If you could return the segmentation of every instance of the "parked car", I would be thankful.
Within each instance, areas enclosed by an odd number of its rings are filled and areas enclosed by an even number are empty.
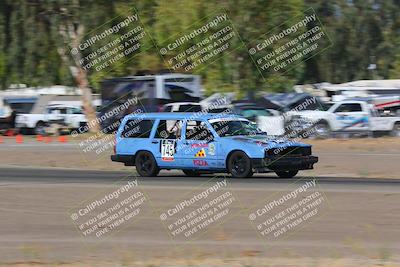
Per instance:
[[[112,161],[121,162],[128,166],[135,166],[140,176],[156,176],[161,169],[182,169],[187,176],[197,176],[204,172],[228,172],[234,177],[251,177],[254,172],[275,172],[279,177],[286,178],[294,177],[301,170],[312,169],[318,158],[312,155],[310,145],[288,141],[280,141],[267,136],[265,132],[258,129],[254,123],[242,117],[234,115],[208,114],[193,119],[193,113],[147,113],[139,115],[129,115],[124,118],[116,134],[115,155],[110,156]],[[174,127],[169,127],[172,123]]]
[[[46,108],[44,114],[18,114],[16,118],[16,128],[23,132],[32,131],[32,130],[37,134],[42,134],[45,132],[45,128],[51,123],[58,123],[63,125],[65,130],[69,130],[76,129],[86,124],[87,120],[85,116],[80,108],[74,106],[60,105],[51,105]]]
[[[288,112],[287,116],[294,116],[300,119],[305,119],[311,122],[314,128],[315,126],[315,134],[320,137],[328,137],[333,133],[370,133],[374,134],[383,133],[388,133],[393,136],[400,136],[400,117],[381,116],[374,106],[364,101],[344,101],[333,104],[327,111],[310,110],[304,111]]]
[[[285,134],[284,117],[279,114],[271,112],[271,111],[264,108],[256,105],[252,103],[237,103],[235,104],[222,106],[208,111],[210,113],[222,113],[222,112],[235,114],[240,115],[251,121],[255,122],[260,129],[266,132],[270,135],[274,135],[279,136]]]

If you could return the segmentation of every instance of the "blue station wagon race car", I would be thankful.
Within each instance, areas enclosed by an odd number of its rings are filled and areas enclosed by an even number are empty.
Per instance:
[[[110,156],[112,161],[121,162],[128,166],[135,166],[140,176],[156,176],[161,169],[181,169],[187,176],[197,176],[204,173],[228,172],[234,177],[244,178],[252,176],[254,172],[275,172],[280,178],[292,178],[301,170],[312,169],[318,158],[312,155],[310,145],[288,141],[280,141],[269,136],[256,127],[254,123],[240,116],[221,114],[207,114],[195,115],[198,113],[144,113],[128,115],[124,118],[116,134],[115,155]]]

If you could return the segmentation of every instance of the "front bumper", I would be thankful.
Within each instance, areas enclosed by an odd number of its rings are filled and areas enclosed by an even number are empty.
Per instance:
[[[278,156],[259,159],[252,159],[252,165],[255,170],[260,172],[265,171],[281,171],[302,170],[313,169],[313,165],[318,162],[318,157],[309,155],[311,156]]]

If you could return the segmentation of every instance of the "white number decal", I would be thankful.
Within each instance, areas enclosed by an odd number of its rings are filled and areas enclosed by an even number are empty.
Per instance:
[[[175,150],[175,140],[162,140],[161,145],[161,156],[163,160],[173,159],[174,158]]]

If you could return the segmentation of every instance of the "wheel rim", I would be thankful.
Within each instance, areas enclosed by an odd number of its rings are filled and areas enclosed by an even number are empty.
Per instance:
[[[328,126],[324,124],[316,124],[314,127],[314,133],[313,133],[309,135],[317,138],[319,137],[324,138],[325,138],[329,136],[329,133],[330,131]]]
[[[327,135],[328,130],[326,126],[324,125],[317,125],[316,130],[317,134],[321,136],[323,136]]]
[[[151,159],[149,155],[145,154],[141,156],[139,162],[141,171],[142,171],[147,174],[150,173],[153,167],[153,164]]]
[[[246,170],[246,161],[244,157],[242,156],[236,156],[236,157],[232,159],[232,170],[231,170],[233,174],[238,175],[243,174]]]

